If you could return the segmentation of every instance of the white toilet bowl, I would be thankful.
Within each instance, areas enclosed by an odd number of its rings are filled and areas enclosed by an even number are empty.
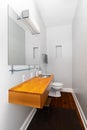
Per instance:
[[[64,84],[63,84],[59,82],[53,82],[52,84],[51,82],[50,89],[51,87],[49,94],[49,96],[54,97],[61,97],[61,93],[60,92],[63,87]]]

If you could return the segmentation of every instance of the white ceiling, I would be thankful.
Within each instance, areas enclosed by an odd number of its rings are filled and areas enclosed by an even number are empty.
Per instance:
[[[36,4],[42,18],[46,26],[49,27],[63,25],[68,25],[72,24],[72,22],[75,12],[77,5],[77,1],[79,0],[34,0]]]

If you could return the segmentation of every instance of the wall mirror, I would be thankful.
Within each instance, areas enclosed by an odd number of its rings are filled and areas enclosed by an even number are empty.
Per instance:
[[[24,23],[23,21],[18,19],[19,17],[15,11],[9,6],[8,9],[8,64],[11,65],[24,65],[35,64],[39,64],[40,54],[40,35],[36,34],[38,35],[32,35],[31,31],[29,29]]]

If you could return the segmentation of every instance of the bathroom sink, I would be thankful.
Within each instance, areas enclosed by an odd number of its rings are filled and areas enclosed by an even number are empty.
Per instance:
[[[46,74],[42,74],[38,77],[45,78],[47,78],[51,76],[52,75]]]

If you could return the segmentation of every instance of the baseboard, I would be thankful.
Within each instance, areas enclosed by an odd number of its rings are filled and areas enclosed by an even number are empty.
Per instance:
[[[71,88],[62,88],[61,92],[71,92],[72,94],[73,90],[72,88]]]
[[[72,88],[64,88],[60,91],[65,92],[71,92],[73,96],[74,100],[78,110],[82,121],[84,126],[85,130],[87,130],[87,121],[82,109],[80,104]]]
[[[38,109],[33,108],[26,119],[23,124],[19,130],[26,130],[28,126],[33,118],[37,110]]]
[[[74,92],[72,94],[76,105],[80,115],[82,121],[84,126],[85,130],[87,130],[87,121],[82,109],[80,104]]]

